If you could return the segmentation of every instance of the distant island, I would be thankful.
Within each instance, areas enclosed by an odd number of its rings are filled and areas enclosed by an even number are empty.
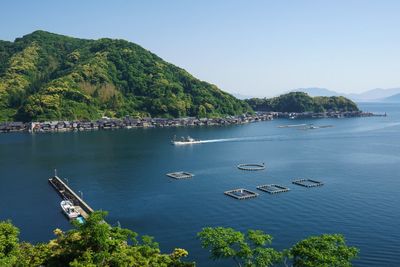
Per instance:
[[[289,92],[291,93],[284,94],[277,97],[267,99],[253,98],[245,100],[251,107],[254,111],[275,112],[293,112],[297,113],[312,112],[316,113],[337,111],[340,112],[355,112],[360,110],[353,101],[342,96],[333,96],[329,97],[325,96],[310,97],[307,93],[301,92]]]
[[[0,121],[86,120],[95,120],[104,116],[118,118],[129,116],[174,118],[190,116],[201,117],[217,117],[229,115],[239,115],[252,111],[248,104],[219,89],[214,85],[197,79],[184,70],[171,64],[136,44],[123,40],[104,39],[90,40],[74,38],[42,31],[36,31],[12,42],[0,41]]]

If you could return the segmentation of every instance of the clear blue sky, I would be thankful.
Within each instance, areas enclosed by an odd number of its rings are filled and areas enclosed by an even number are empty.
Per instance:
[[[199,78],[214,83],[224,90],[245,95],[270,96],[298,87],[323,87],[343,92],[357,92],[378,87],[387,88],[400,86],[400,1],[372,0],[301,1],[235,0],[158,0],[129,1],[71,0],[66,1],[44,0],[40,1],[2,0],[0,12],[0,40],[11,40],[38,29],[83,38],[97,38],[101,37],[122,38],[135,42],[152,51],[168,61],[184,68]]]

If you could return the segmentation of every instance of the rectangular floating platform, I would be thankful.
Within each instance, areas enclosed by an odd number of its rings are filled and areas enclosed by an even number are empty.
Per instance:
[[[246,189],[240,188],[241,189],[237,189],[226,191],[225,190],[224,194],[239,200],[253,198],[258,196],[259,194],[252,191]]]
[[[268,193],[271,194],[281,193],[290,191],[291,190],[287,187],[275,184],[265,184],[267,185],[263,185],[257,186],[257,189]]]
[[[322,182],[310,179],[299,179],[292,182],[292,183],[297,185],[309,188],[314,187],[322,186],[323,184]]]
[[[186,179],[191,178],[195,175],[194,174],[187,172],[180,171],[180,172],[167,173],[166,175],[169,177],[176,179]]]

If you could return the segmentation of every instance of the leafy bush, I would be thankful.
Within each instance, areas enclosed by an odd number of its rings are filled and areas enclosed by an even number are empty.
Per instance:
[[[91,214],[91,215],[84,224],[75,223],[75,228],[69,231],[65,232],[59,229],[53,230],[56,238],[46,243],[41,243],[34,245],[24,242],[19,242],[19,230],[9,222],[0,222],[0,266],[82,266],[120,266],[143,267],[185,267],[194,266],[194,263],[185,263],[180,260],[188,255],[186,250],[178,248],[169,254],[162,254],[156,242],[154,242],[152,237],[144,236],[139,239],[137,234],[130,230],[111,226],[104,221],[106,213],[98,211]]]

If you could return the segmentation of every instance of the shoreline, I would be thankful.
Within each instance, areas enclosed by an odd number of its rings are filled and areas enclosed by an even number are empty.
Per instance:
[[[25,132],[33,133],[50,132],[88,131],[97,130],[123,129],[146,128],[182,127],[199,126],[213,126],[236,125],[262,121],[273,120],[273,115],[268,113],[259,113],[254,115],[250,115],[246,114],[238,116],[230,116],[223,118],[196,118],[192,117],[180,118],[175,118],[171,119],[167,118],[143,118],[139,119],[130,117],[126,117],[121,119],[107,118],[91,121],[55,121],[33,122],[8,122],[0,123],[0,133]]]
[[[298,119],[309,118],[341,118],[362,117],[385,117],[387,116],[386,112],[382,114],[374,113],[370,112],[356,111],[334,111],[330,112],[322,112],[318,113],[314,112],[304,112],[300,113],[292,112],[273,112],[271,113],[276,113],[276,118]]]
[[[311,118],[340,118],[361,117],[386,116],[386,114],[376,114],[369,112],[356,111],[348,112],[340,112],[336,111],[332,112],[315,113],[311,112],[296,113],[290,112],[257,112],[253,115],[249,114],[245,114],[238,116],[230,116],[223,118],[197,118],[193,117],[179,118],[139,118],[126,117],[121,119],[107,118],[91,121],[69,121],[65,120],[55,121],[31,122],[0,122],[0,133],[4,133],[27,132],[31,133],[52,132],[87,131],[98,130],[121,129],[146,128],[180,127],[199,126],[220,126],[245,124],[255,122],[272,120],[275,118],[296,119]]]

